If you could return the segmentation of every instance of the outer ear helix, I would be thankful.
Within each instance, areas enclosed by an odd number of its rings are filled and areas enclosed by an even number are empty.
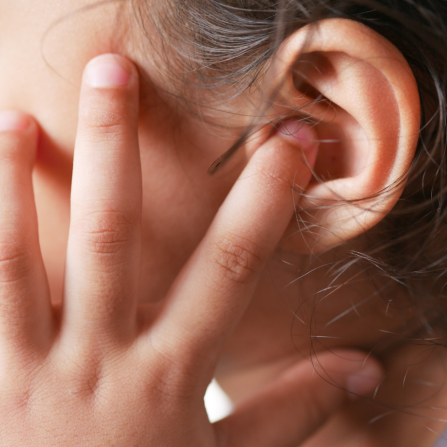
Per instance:
[[[387,215],[399,198],[405,184],[405,177],[414,156],[419,134],[420,112],[418,89],[413,73],[400,51],[382,36],[360,23],[345,19],[327,19],[319,23],[317,27],[304,27],[296,32],[284,42],[272,64],[272,73],[268,79],[285,79],[280,96],[289,101],[289,106],[295,108],[316,94],[321,94],[330,105],[331,115],[324,116],[324,104],[315,104],[306,108],[306,112],[318,123],[315,128],[320,140],[319,159],[315,168],[317,177],[323,165],[329,174],[320,175],[320,181],[314,181],[300,200],[300,208],[295,216],[299,225],[292,225],[290,232],[298,233],[296,237],[288,238],[292,249],[306,253],[323,251],[357,236],[371,228]],[[311,93],[304,94],[296,89],[293,79],[298,60],[307,60],[312,61],[304,76]]]

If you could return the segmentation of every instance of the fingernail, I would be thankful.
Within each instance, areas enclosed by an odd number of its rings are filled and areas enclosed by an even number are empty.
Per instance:
[[[301,147],[306,150],[313,149],[318,143],[317,135],[313,129],[309,125],[299,121],[295,120],[288,120],[281,123],[276,131],[281,134],[287,138],[293,139],[295,142],[298,141]]]
[[[374,391],[381,381],[383,376],[383,372],[379,365],[377,365],[374,363],[367,363],[361,370],[355,373],[350,375],[347,379],[346,384],[347,390],[352,393],[350,397],[355,400],[358,396],[368,395]]]
[[[128,84],[130,80],[131,74],[119,63],[118,59],[115,55],[107,54],[96,57],[88,63],[85,72],[85,80],[88,85],[94,88],[110,88],[124,86]]]
[[[0,114],[0,132],[7,131],[11,131],[18,130],[23,131],[28,129],[31,123],[30,119],[24,114],[20,112],[14,111],[2,111]]]

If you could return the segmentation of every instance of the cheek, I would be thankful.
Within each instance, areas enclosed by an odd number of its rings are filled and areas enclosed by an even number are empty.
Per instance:
[[[45,6],[41,2],[26,0],[26,8],[21,4],[7,10],[7,27],[2,16],[0,31],[0,109],[18,109],[29,113],[35,117],[48,137],[47,145],[53,153],[60,152],[64,157],[72,155],[77,125],[77,113],[82,72],[87,62],[95,56],[112,50],[111,43],[111,31],[115,22],[114,13],[116,6],[107,5],[80,13],[75,13],[79,8],[97,0],[66,2],[53,1]]]
[[[232,144],[227,138],[215,138],[202,123],[174,117],[161,106],[154,109],[141,119],[140,128],[140,144],[143,178],[143,251],[141,297],[141,301],[156,301],[163,298],[172,282],[205,234],[216,213],[244,166],[245,160],[242,154],[220,176],[209,176],[207,171],[212,162]]]

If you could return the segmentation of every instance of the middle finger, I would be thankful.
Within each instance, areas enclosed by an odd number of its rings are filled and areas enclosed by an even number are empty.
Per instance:
[[[125,337],[133,331],[138,282],[141,229],[142,189],[141,170],[138,140],[138,77],[135,67],[124,58],[116,55],[102,55],[90,62],[85,70],[80,102],[78,132],[76,141],[71,202],[71,219],[67,255],[64,301],[64,330],[78,339],[80,334],[88,340],[104,337]]]

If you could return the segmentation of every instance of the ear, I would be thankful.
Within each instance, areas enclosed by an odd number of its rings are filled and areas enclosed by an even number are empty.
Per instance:
[[[412,71],[400,51],[382,36],[360,23],[345,19],[328,19],[300,29],[284,42],[273,61],[265,79],[276,89],[275,80],[281,79],[279,105],[287,107],[295,107],[301,117],[312,123],[320,146],[315,170],[316,178],[305,192],[301,191],[295,222],[291,225],[286,243],[299,252],[320,252],[357,236],[371,228],[387,215],[402,193],[405,177],[414,156],[419,134],[420,110],[418,90]]]

